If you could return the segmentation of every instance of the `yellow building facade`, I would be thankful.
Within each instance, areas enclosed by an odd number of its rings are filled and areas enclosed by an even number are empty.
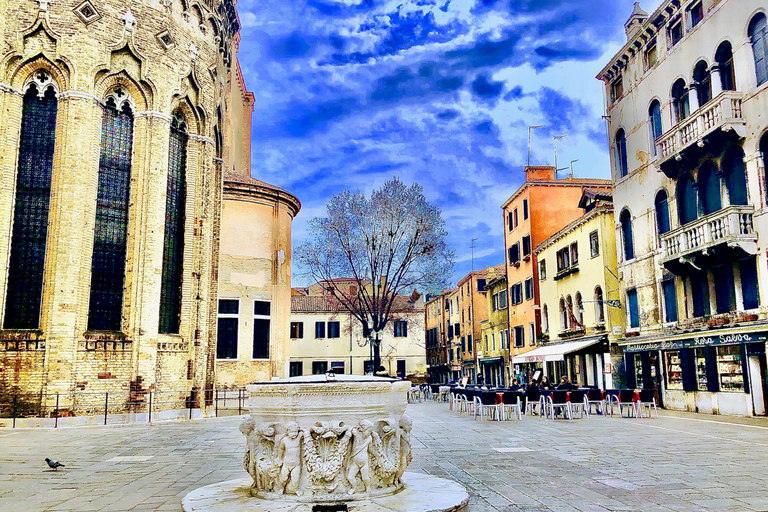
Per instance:
[[[542,334],[539,338],[539,347],[529,352],[513,357],[513,364],[534,363],[542,368],[552,382],[566,375],[572,382],[584,386],[596,386],[602,389],[612,388],[613,362],[610,352],[623,328],[623,314],[619,304],[619,286],[616,270],[615,232],[610,189],[586,188],[578,205],[584,210],[584,214],[542,242],[535,251],[537,259],[541,310]]]
[[[478,344],[478,360],[480,371],[487,385],[497,387],[504,387],[511,383],[509,361],[509,338],[508,301],[506,276],[491,277],[486,283],[485,291],[486,299],[486,308],[488,312],[488,318],[481,321],[481,337]]]

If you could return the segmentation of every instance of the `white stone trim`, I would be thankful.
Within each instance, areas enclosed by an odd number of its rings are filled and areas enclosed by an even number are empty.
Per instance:
[[[189,134],[189,139],[194,141],[206,143],[210,144],[214,144],[214,139],[210,137],[201,135],[193,134]]]
[[[94,94],[82,91],[71,90],[67,90],[59,93],[59,99],[63,100],[72,99],[81,99],[92,100],[98,103],[100,102],[99,98]]]
[[[171,116],[162,112],[156,111],[143,111],[139,112],[136,112],[135,117],[141,117],[156,118],[171,122],[172,118]]]
[[[0,82],[0,92],[8,93],[12,93],[21,96],[25,95],[23,91],[15,88],[7,84]]]

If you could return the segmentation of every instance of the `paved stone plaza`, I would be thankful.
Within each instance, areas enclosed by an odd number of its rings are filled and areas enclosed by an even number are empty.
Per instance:
[[[568,422],[528,417],[519,422],[482,422],[448,412],[446,404],[409,404],[408,413],[414,420],[413,440],[414,459],[409,471],[423,472],[460,481],[472,493],[471,512],[536,511],[768,510],[768,421],[757,419],[735,419],[662,411],[662,418],[641,420],[596,417]],[[179,511],[182,497],[200,486],[247,476],[241,466],[244,439],[238,430],[240,417],[199,421],[115,427],[87,427],[57,430],[25,429],[0,431],[0,511]],[[55,473],[45,466],[44,457],[56,458],[67,466]]]

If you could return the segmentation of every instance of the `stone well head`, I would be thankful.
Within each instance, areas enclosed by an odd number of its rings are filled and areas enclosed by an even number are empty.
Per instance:
[[[410,434],[412,422],[404,415],[410,382],[378,377],[334,375],[330,374],[280,379],[248,386],[250,415],[239,427],[248,440],[244,466],[253,479],[251,494],[266,499],[311,502],[356,501],[396,493],[403,488],[402,477],[411,460]]]
[[[252,418],[258,423],[274,422],[282,425],[294,420],[303,429],[315,426],[317,422],[330,421],[341,422],[353,426],[366,419],[374,423],[384,418],[398,418],[405,412],[410,382],[380,377],[341,375],[333,377],[325,375],[313,375],[274,380],[247,386],[250,396],[248,404]]]

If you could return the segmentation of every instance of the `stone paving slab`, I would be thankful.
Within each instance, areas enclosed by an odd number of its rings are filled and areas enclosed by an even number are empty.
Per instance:
[[[412,438],[414,461],[408,470],[454,480],[468,488],[471,512],[638,511],[768,511],[768,419],[733,418],[662,411],[660,419],[624,419],[596,416],[571,422],[526,417],[521,421],[496,422],[476,420],[449,412],[445,404],[422,403],[409,405],[407,413],[415,420]],[[0,430],[0,512],[134,511],[180,512],[182,497],[199,487],[246,476],[241,466],[244,441],[238,429],[241,417],[221,419],[105,427]],[[56,472],[46,468],[44,457],[56,458],[67,466]]]

